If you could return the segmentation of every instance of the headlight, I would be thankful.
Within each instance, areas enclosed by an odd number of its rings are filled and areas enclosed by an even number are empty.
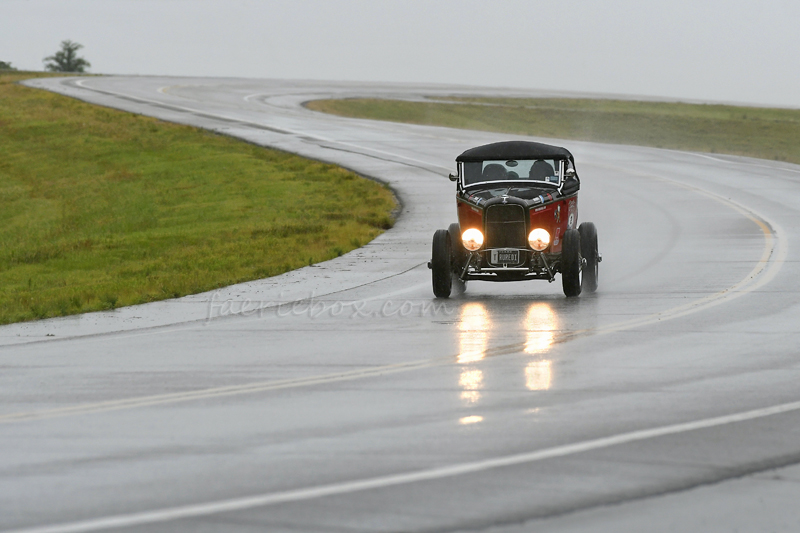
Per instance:
[[[475,251],[479,249],[483,244],[484,238],[482,234],[479,230],[474,228],[470,228],[465,231],[462,235],[462,241],[463,245],[467,250],[471,251]]]
[[[541,252],[549,246],[550,242],[550,236],[549,232],[544,229],[540,228],[535,228],[530,234],[528,238],[529,245],[535,250]]]

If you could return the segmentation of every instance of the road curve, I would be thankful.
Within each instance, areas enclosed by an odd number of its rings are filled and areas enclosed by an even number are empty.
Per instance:
[[[445,177],[465,148],[515,136],[332,117],[304,109],[301,102],[317,98],[366,96],[418,98],[428,95],[527,95],[485,88],[203,78],[101,77],[33,80],[26,83],[103,105],[204,128],[343,166],[392,185],[403,205],[396,227],[359,250],[323,264],[205,294],[100,313],[0,327],[0,531],[58,533],[92,531],[559,531],[800,529],[795,503],[800,495],[800,367],[798,363],[800,166],[744,158],[548,139],[573,151],[581,177],[580,220],[597,223],[603,260],[598,293],[567,300],[556,283],[471,283],[465,295],[445,301],[432,299],[427,263],[432,233],[455,220],[453,186]]]

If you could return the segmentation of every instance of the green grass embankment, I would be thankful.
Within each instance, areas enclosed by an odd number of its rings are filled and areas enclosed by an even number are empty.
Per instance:
[[[323,100],[308,102],[307,107],[313,110],[351,117],[489,131],[532,136],[645,146],[711,153],[721,153],[800,163],[800,110],[677,103],[582,99],[453,98],[444,101],[414,102],[371,99]]]
[[[36,76],[32,73],[1,72],[0,81],[0,324],[104,309],[186,295],[277,274],[335,257],[370,241],[393,224],[391,214],[396,205],[390,189],[338,167],[263,148],[198,129],[95,106],[55,94],[18,85],[16,81]]]

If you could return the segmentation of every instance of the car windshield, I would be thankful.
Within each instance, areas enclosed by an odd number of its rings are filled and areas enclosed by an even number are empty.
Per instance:
[[[480,183],[503,181],[513,181],[547,183],[558,185],[560,178],[560,161],[552,159],[531,159],[527,160],[491,160],[480,162],[463,162],[464,185],[468,186]]]

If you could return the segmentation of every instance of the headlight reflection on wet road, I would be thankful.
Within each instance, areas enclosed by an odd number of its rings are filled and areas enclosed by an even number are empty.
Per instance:
[[[541,390],[547,390],[551,387],[552,379],[552,361],[548,360],[542,360],[538,361],[533,361],[528,364],[525,369],[525,375],[526,387],[530,390],[534,391]]]
[[[558,317],[548,302],[535,302],[528,307],[524,325],[526,333],[525,354],[538,355],[546,354],[551,348],[555,339],[555,333],[558,328]],[[529,362],[525,369],[525,382],[528,389],[534,391],[551,389],[552,381],[552,360],[542,359]]]
[[[478,369],[472,369],[466,368],[461,371],[459,382],[459,384],[462,390],[461,395],[461,399],[469,403],[476,403],[481,397],[481,390],[483,386],[483,372]]]
[[[489,311],[482,302],[468,302],[461,309],[458,323],[459,341],[459,351],[457,360],[462,366],[459,377],[460,398],[466,405],[474,405],[480,401],[485,384],[484,370],[477,368],[477,363],[485,358],[489,340],[489,333],[493,326]],[[526,363],[522,373],[525,387],[531,391],[550,390],[553,380],[553,365],[551,360],[542,358],[553,346],[558,328],[558,316],[548,302],[534,302],[527,306],[521,329],[515,329],[517,335],[524,337],[524,353],[537,357]],[[503,334],[508,341],[514,342],[513,336]],[[471,423],[480,421],[470,417]]]
[[[556,314],[548,303],[544,302],[537,302],[531,304],[528,308],[524,324],[524,328],[526,332],[525,353],[532,354],[542,354],[548,352],[554,342],[555,336],[555,332],[558,327]]]
[[[484,358],[488,340],[488,332],[491,325],[488,312],[483,304],[479,302],[472,302],[462,306],[458,325],[459,333],[459,348],[458,363],[468,363],[478,361]]]
[[[485,356],[488,340],[488,332],[491,325],[488,313],[484,305],[478,302],[467,303],[462,307],[458,324],[460,345],[458,359],[459,363],[467,365],[482,360]],[[468,404],[473,404],[479,401],[483,384],[483,371],[472,366],[464,366],[459,377],[459,385],[461,389],[461,399]]]

